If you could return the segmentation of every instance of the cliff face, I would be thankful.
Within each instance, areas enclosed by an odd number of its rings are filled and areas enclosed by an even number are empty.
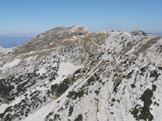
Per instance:
[[[61,27],[50,30],[37,36],[33,40],[22,46],[6,51],[1,51],[0,60],[0,120],[3,121],[134,121],[138,120],[151,121],[161,121],[162,117],[159,112],[162,112],[162,58],[162,40],[160,37],[145,33],[142,31],[134,31],[130,33],[115,31],[98,33],[89,31],[82,27],[74,26],[69,28]]]

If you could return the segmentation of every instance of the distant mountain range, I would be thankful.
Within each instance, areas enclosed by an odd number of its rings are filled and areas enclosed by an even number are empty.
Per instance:
[[[162,33],[153,33],[156,35],[162,36]]]
[[[33,35],[0,35],[0,46],[1,46],[5,48],[15,47],[21,45],[30,40],[35,36]]]

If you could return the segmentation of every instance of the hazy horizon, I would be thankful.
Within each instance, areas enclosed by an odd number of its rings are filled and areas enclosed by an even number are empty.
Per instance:
[[[1,16],[0,23],[0,34],[13,33],[32,33],[36,34],[60,26],[65,26],[78,25],[86,27],[94,31],[98,31],[111,30],[117,29],[123,31],[142,30],[146,32],[153,33],[162,33],[162,14],[159,13],[162,11],[162,1],[158,0],[151,1],[145,0],[138,0],[134,1],[126,0],[122,1],[116,0],[104,0],[100,1],[96,0],[80,1],[70,0],[72,1],[61,0],[57,1],[47,0],[45,1],[41,0],[37,0],[31,1],[33,0],[24,1],[20,0],[12,1],[6,0],[0,2],[0,18]]]
[[[44,32],[49,30],[52,29],[59,27],[70,27],[75,25],[70,25],[72,26],[68,25],[70,26],[58,26],[51,28],[48,29],[43,31],[36,32],[30,33],[32,32],[28,32],[24,33],[26,32],[22,33],[18,32],[6,33],[0,33],[0,36],[4,36],[5,37],[6,36],[19,37],[17,36],[21,37],[22,36],[33,37],[39,34],[44,33]],[[135,30],[139,30],[143,31],[147,33],[150,33],[162,36],[162,32],[157,32],[145,31],[141,29],[137,29],[127,30],[116,29],[115,28],[113,29],[114,28],[110,29],[106,28],[108,29],[104,28],[106,29],[96,30],[92,28],[89,28],[85,26],[80,26],[83,27],[84,27],[90,30],[91,31],[97,32],[102,31],[108,31],[117,30],[122,32],[126,31],[124,32],[131,32]]]

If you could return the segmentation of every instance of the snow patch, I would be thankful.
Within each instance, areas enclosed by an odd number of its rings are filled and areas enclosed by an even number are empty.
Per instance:
[[[2,104],[0,107],[0,114],[3,113],[8,106],[7,104]]]
[[[11,62],[7,63],[3,65],[2,69],[9,68],[11,68],[17,65],[18,65],[21,60],[22,59],[16,59]]]
[[[0,54],[8,54],[8,53],[13,51],[15,49],[13,48],[4,48],[0,46]]]
[[[23,98],[24,99],[26,97],[22,96],[19,96],[21,97],[15,98],[17,99],[12,102],[13,103],[7,104],[2,104],[0,107],[0,114],[3,113],[6,109],[7,108],[11,106],[13,106],[21,102]]]
[[[75,65],[72,63],[67,62],[63,62],[62,64],[61,62],[58,72],[58,76],[55,81],[55,83],[58,83],[63,80],[68,76],[72,74],[77,70],[83,67],[82,65]]]
[[[66,75],[72,74],[78,69],[82,66],[77,66],[72,63],[61,63],[60,66],[58,73],[59,75],[63,75],[68,76]]]
[[[37,71],[37,74],[44,75],[42,74],[46,73],[47,69],[46,71],[45,67],[42,68]]]

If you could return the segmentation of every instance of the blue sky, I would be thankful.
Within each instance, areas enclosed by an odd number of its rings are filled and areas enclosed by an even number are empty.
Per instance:
[[[96,31],[107,30],[117,29],[125,31],[130,31],[135,29],[139,29],[143,30],[147,32],[158,33],[162,33],[162,0],[0,0],[0,34],[11,33],[39,33],[58,26],[64,26],[79,25],[84,26]]]

